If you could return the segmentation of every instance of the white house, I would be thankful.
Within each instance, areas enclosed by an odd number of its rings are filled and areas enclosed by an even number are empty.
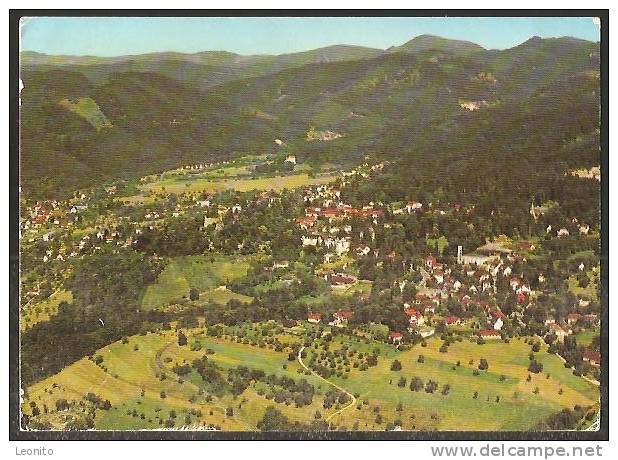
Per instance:
[[[564,237],[569,236],[569,232],[566,228],[562,228],[557,231],[557,236],[560,237]]]

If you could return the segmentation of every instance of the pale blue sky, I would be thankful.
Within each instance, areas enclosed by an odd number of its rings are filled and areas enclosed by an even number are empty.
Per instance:
[[[503,49],[514,46],[535,35],[543,37],[571,36],[594,41],[600,40],[600,27],[590,18],[110,18],[36,17],[22,20],[22,49],[54,54],[112,56],[160,51],[197,52],[211,50],[222,50],[245,54],[277,54],[300,51],[336,44],[360,45],[384,49],[394,45],[399,45],[420,34],[432,34],[450,38],[473,41],[487,48]]]

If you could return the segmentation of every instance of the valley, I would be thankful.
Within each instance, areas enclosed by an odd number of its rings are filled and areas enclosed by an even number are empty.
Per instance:
[[[389,50],[339,46],[279,56],[240,56],[229,53],[160,53],[112,58],[54,56],[22,52],[23,90],[20,216],[20,357],[22,428],[32,430],[360,431],[528,431],[583,430],[592,425],[600,410],[601,326],[607,319],[601,272],[599,72],[598,43],[569,38],[545,39],[534,37],[508,50],[487,50],[473,43],[423,35]]]

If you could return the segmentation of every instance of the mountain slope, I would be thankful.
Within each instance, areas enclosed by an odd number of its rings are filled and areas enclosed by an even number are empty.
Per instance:
[[[21,53],[21,67],[25,70],[48,70],[59,68],[82,73],[95,83],[103,83],[108,76],[116,73],[139,72],[158,73],[162,75],[195,85],[202,89],[238,79],[272,74],[282,70],[317,63],[344,61],[371,58],[384,52],[381,50],[359,46],[335,45],[308,51],[277,55],[264,55],[244,56],[222,51],[211,51],[189,54],[173,52],[150,53],[141,55],[133,55],[113,57],[75,56],[52,56],[29,51]]]
[[[109,64],[93,82],[68,64],[55,67],[36,66],[37,72],[26,68],[22,73],[25,88],[22,94],[22,179],[25,193],[41,196],[62,194],[75,188],[124,177],[133,177],[192,162],[222,159],[239,153],[262,153],[271,151],[274,138],[283,138],[302,162],[353,162],[368,154],[396,157],[436,141],[447,131],[452,142],[468,120],[490,113],[500,117],[500,106],[524,110],[526,100],[545,88],[554,88],[555,104],[570,100],[569,82],[584,79],[598,79],[598,44],[570,39],[533,39],[511,50],[455,53],[451,50],[473,49],[467,45],[452,44],[434,53],[433,37],[415,42],[420,52],[387,52],[355,47],[334,47],[275,57],[232,57],[243,71],[223,75],[224,68],[180,61],[163,70],[172,60],[160,61],[145,57],[136,68],[135,61]],[[90,98],[112,126],[97,130],[85,119],[61,106],[60,101]],[[191,65],[205,69],[226,82],[204,83],[209,77],[196,72],[192,77],[176,70]],[[331,131],[341,136],[329,142],[309,142],[306,135],[311,128],[318,132]],[[560,129],[555,119],[546,121],[548,131]],[[118,65],[131,71],[115,72]],[[446,146],[434,147],[442,155]],[[90,71],[97,66],[81,65]],[[487,133],[480,132],[479,139],[484,139]],[[76,169],[86,174],[75,175]],[[273,73],[277,65],[284,67]]]
[[[426,34],[416,37],[400,46],[390,48],[389,51],[394,52],[402,52],[412,54],[420,53],[428,50],[440,51],[462,56],[485,50],[480,45],[467,41],[447,39],[442,37]]]

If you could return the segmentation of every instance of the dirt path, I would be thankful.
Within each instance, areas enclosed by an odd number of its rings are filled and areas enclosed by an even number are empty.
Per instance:
[[[312,370],[307,367],[302,360],[301,354],[305,348],[304,346],[300,348],[297,358],[299,362],[304,369],[310,372],[318,378],[322,380],[328,384],[341,391],[348,395],[351,399],[350,403],[341,409],[332,414],[325,419],[326,422],[328,422],[333,418],[338,415],[339,415],[356,404],[356,399],[353,394],[352,394],[345,389],[321,376]]]

